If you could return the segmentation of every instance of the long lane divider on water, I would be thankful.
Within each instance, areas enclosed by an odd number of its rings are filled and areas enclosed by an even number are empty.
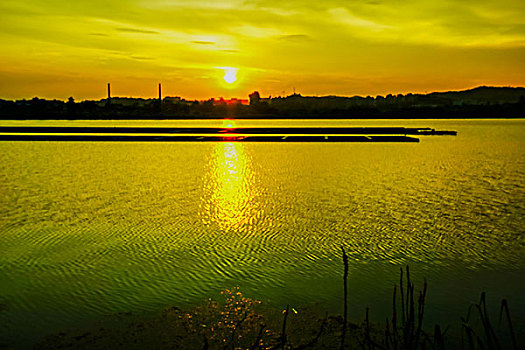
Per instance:
[[[28,127],[24,126],[4,127],[0,126],[0,141],[117,141],[124,142],[128,141],[151,142],[419,142],[418,138],[407,136],[408,135],[457,135],[456,131],[441,131],[429,128],[379,127],[300,127],[280,128],[276,127],[226,128],[178,127],[171,128],[161,127]]]

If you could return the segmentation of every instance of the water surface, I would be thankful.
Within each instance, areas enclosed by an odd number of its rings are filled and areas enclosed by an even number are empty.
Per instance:
[[[152,313],[170,305],[189,306],[218,295],[222,288],[239,286],[244,294],[278,307],[288,304],[299,306],[315,304],[331,312],[341,312],[341,245],[346,246],[350,259],[350,315],[360,321],[368,304],[373,318],[383,321],[390,311],[392,285],[398,281],[399,267],[410,264],[417,287],[425,276],[429,283],[427,323],[457,326],[469,303],[477,301],[481,291],[486,291],[496,310],[501,298],[507,298],[519,328],[524,325],[525,221],[525,120],[293,121],[274,121],[235,121],[237,126],[367,126],[431,127],[440,130],[458,130],[458,136],[422,136],[419,144],[206,143],[0,142],[0,301],[5,309],[0,314],[3,342],[25,347],[42,335],[118,312]],[[224,121],[2,121],[2,125],[56,126],[224,126]]]

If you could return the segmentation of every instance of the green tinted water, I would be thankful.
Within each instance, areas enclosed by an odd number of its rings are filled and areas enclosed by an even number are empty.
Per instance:
[[[169,305],[187,306],[218,295],[222,288],[239,286],[245,295],[267,301],[271,306],[318,304],[330,312],[340,312],[342,266],[340,260],[340,245],[345,244],[350,258],[349,286],[351,315],[360,321],[368,304],[373,318],[382,320],[390,313],[391,288],[398,279],[399,266],[410,265],[417,285],[425,276],[429,283],[428,322],[456,325],[470,303],[478,300],[480,291],[486,291],[495,306],[502,297],[508,298],[514,315],[523,323],[525,283],[525,214],[525,120],[421,120],[407,121],[236,121],[237,126],[414,126],[458,131],[458,137],[421,137],[420,144],[190,143],[0,142],[0,299],[4,309],[0,313],[2,342],[24,347],[44,334],[120,311],[153,312]],[[26,122],[12,121],[1,125],[84,126],[223,126],[223,121]]]

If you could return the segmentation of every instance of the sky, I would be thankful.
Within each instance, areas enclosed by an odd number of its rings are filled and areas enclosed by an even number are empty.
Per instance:
[[[295,91],[304,95],[368,96],[466,89],[481,85],[502,86],[525,86],[525,1],[519,0],[387,0],[322,0],[233,0],[229,1],[195,0],[1,0],[0,5],[0,98],[13,99],[39,97],[66,100],[70,95],[77,100],[105,98],[107,82],[111,83],[112,96],[157,97],[159,82],[163,87],[163,95],[178,96],[188,99],[228,98],[233,97],[245,98],[256,89],[263,96],[289,95]]]

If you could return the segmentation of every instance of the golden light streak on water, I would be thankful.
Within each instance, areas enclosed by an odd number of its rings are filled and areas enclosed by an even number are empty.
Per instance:
[[[244,149],[244,144],[231,142],[233,143],[217,143],[215,146],[215,151],[210,163],[208,178],[207,193],[205,196],[202,215],[204,223],[208,225],[215,225],[222,230],[240,232],[245,231],[247,227],[257,215],[256,205],[254,203],[254,175],[253,170],[250,165],[250,160]]]

